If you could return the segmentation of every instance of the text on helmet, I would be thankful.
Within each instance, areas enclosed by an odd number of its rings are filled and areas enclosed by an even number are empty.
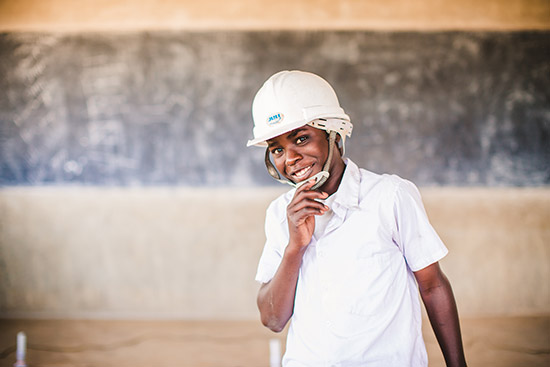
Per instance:
[[[283,120],[284,116],[283,114],[279,113],[272,115],[267,118],[267,124],[270,125],[274,125],[279,123]]]

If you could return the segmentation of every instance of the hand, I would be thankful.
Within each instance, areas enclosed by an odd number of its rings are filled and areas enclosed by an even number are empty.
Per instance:
[[[293,246],[300,250],[305,250],[311,241],[315,226],[315,215],[322,215],[330,209],[327,206],[314,199],[327,199],[328,193],[310,190],[317,180],[311,180],[304,184],[297,189],[293,198],[287,208],[287,215],[290,239],[289,246]]]

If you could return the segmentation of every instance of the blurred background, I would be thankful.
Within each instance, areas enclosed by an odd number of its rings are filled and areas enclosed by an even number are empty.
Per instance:
[[[271,200],[287,189],[270,178],[263,165],[263,150],[244,146],[252,135],[251,100],[263,81],[279,70],[301,69],[318,73],[332,84],[355,127],[345,153],[358,164],[377,173],[395,173],[419,185],[430,220],[451,252],[441,263],[453,286],[463,324],[466,353],[471,366],[548,366],[550,359],[550,4],[547,0],[423,1],[281,1],[25,0],[0,0],[0,366],[12,366],[16,331],[27,330],[30,364],[44,366],[89,365],[268,366],[268,338],[284,339],[284,334],[271,334],[261,327],[255,301],[258,286],[253,279],[264,242],[264,211]],[[425,334],[433,366],[443,362],[429,326]]]

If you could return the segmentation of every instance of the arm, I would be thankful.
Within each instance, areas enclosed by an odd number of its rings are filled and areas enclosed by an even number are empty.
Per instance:
[[[273,331],[278,332],[282,331],[293,313],[295,293],[302,258],[311,240],[315,223],[314,215],[322,215],[328,210],[327,206],[313,199],[325,199],[328,194],[309,190],[316,181],[311,181],[298,188],[292,200],[287,208],[287,214],[289,229],[289,243],[285,250],[281,263],[272,280],[262,285],[258,293],[257,302],[263,324]]]
[[[444,356],[447,366],[466,366],[457,309],[450,283],[440,268],[439,263],[437,262],[429,266],[414,273],[419,286],[421,296],[426,308],[429,319],[435,334]]]
[[[272,280],[267,283],[262,284],[258,293],[257,302],[260,311],[262,324],[275,332],[279,332],[283,330],[286,324],[292,315],[293,311],[296,285],[304,251],[292,251],[287,247],[280,266]]]

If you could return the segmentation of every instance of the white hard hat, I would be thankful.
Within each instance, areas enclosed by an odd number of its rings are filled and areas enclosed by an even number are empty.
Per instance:
[[[263,85],[255,96],[252,107],[254,126],[253,132],[254,138],[248,141],[247,146],[267,146],[266,141],[270,139],[298,128],[307,124],[329,131],[335,131],[341,135],[343,142],[346,136],[351,136],[352,126],[349,117],[340,106],[337,96],[330,84],[322,78],[312,73],[300,71],[281,71],[270,77]]]

